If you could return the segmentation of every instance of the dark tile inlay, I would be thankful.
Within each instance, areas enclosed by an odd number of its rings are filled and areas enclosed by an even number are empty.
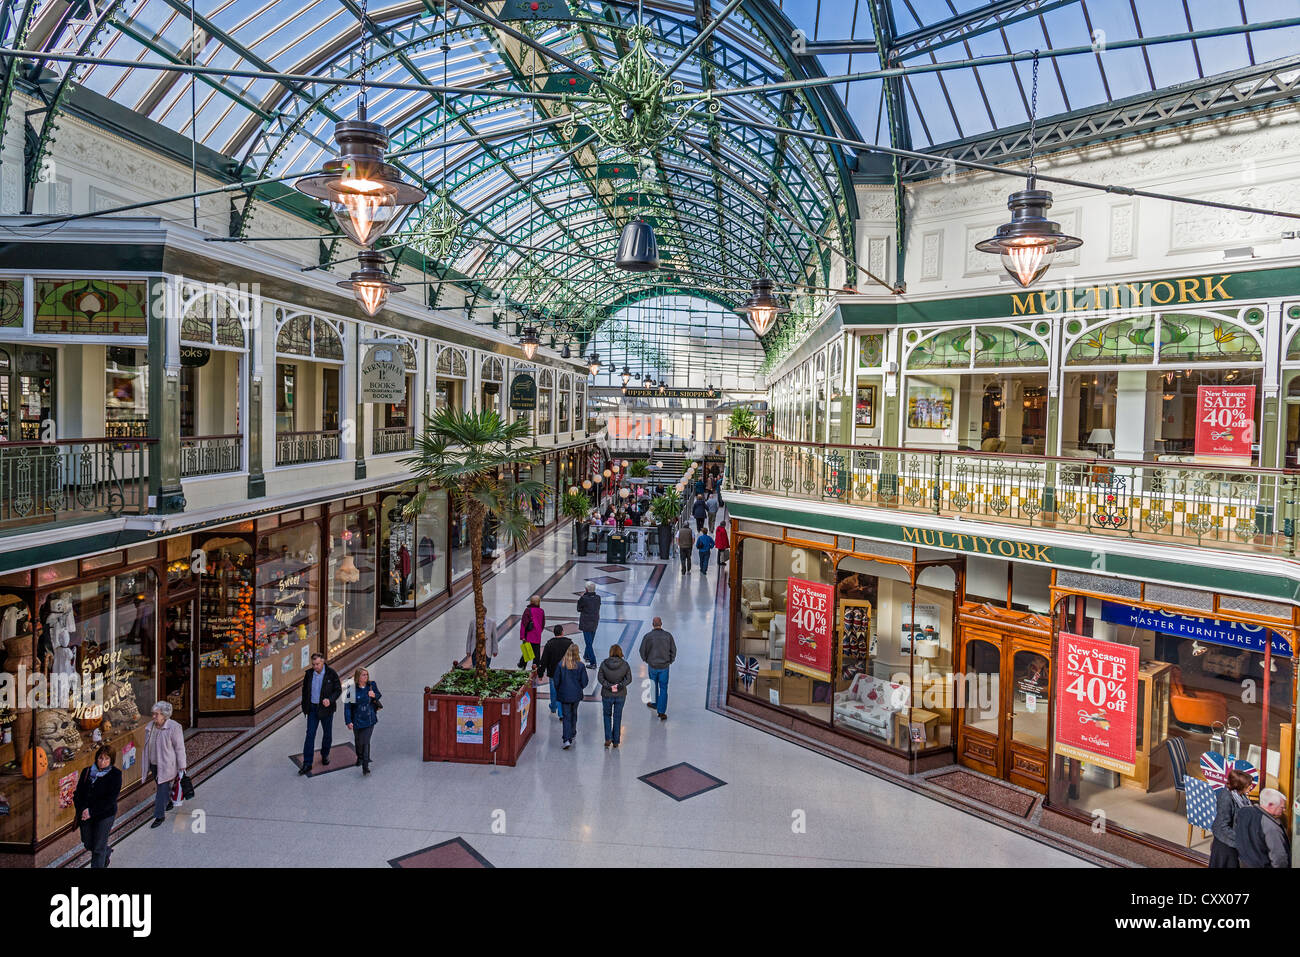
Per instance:
[[[628,571],[628,567],[621,565],[603,565],[599,566],[596,566],[597,570],[607,572],[623,572]]]
[[[599,585],[604,585],[616,583],[622,583],[626,580],[608,575],[597,577],[584,579]]]
[[[330,762],[328,766],[322,764],[319,749],[313,755],[313,767],[307,776],[312,777],[347,768],[354,768],[357,760],[357,755],[352,743],[340,743],[332,744],[330,751]],[[301,769],[303,756],[299,753],[289,756],[294,766]],[[341,713],[335,717],[340,721],[342,717]],[[343,725],[344,733],[350,734]]]
[[[391,867],[398,869],[421,868],[493,868],[493,865],[462,838],[457,837],[448,841],[428,847],[388,861]]]
[[[723,786],[728,783],[684,762],[639,777],[638,779],[680,802]]]

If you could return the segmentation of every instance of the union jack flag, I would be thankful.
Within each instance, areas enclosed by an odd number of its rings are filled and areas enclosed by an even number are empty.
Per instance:
[[[735,661],[738,681],[747,691],[752,689],[759,672],[759,665],[756,658],[737,655]]]
[[[1213,789],[1218,790],[1226,785],[1227,774],[1229,770],[1235,769],[1249,775],[1253,781],[1251,791],[1258,787],[1259,777],[1259,769],[1243,759],[1230,759],[1218,752],[1210,750],[1201,755],[1200,764],[1203,777]]]

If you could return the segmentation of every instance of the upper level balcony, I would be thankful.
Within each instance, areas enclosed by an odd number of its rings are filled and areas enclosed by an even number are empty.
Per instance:
[[[1222,467],[1184,463],[1126,461],[925,449],[835,445],[731,437],[727,445],[727,485],[730,490],[893,512],[916,513],[1154,543],[1188,545],[1240,553],[1294,556],[1297,548],[1294,514],[1300,491],[1300,471],[1247,467]]]

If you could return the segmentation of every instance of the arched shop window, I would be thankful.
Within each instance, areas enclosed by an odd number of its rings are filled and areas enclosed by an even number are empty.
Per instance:
[[[275,311],[277,356],[275,391],[277,447],[277,464],[290,464],[336,458],[340,453],[341,368],[344,356],[342,323],[305,313],[289,313],[278,307]]]
[[[1018,324],[971,324],[937,330],[911,329],[904,334],[906,381],[903,413],[904,445],[1013,454],[1042,454],[1046,453],[1049,372],[1047,343],[1051,325],[1042,320]],[[858,397],[864,409],[875,401],[873,393]]]
[[[178,287],[181,311],[180,330],[179,421],[181,437],[234,436],[237,443],[244,430],[243,398],[245,369],[246,329],[250,327],[253,303],[246,294],[209,284],[182,281]],[[184,475],[190,463],[188,451],[182,450],[182,471]],[[228,461],[237,462],[233,456]]]
[[[479,410],[484,411],[491,409],[502,415],[503,409],[504,383],[504,363],[501,358],[491,355],[483,357],[480,366]]]
[[[1260,463],[1260,448],[1255,434],[1262,409],[1264,309],[1254,306],[1234,310],[1153,314],[1098,321],[1090,326],[1083,318],[1068,319],[1065,326],[1065,357],[1060,428],[1063,455],[1085,457],[1108,454],[1118,459],[1207,464],[1236,467]],[[1197,448],[1198,423],[1205,414],[1200,406],[1204,394],[1206,403],[1228,397],[1249,406],[1249,426],[1240,432],[1235,454],[1208,445],[1204,433]]]
[[[556,431],[561,433],[570,431],[570,396],[572,388],[572,375],[563,372],[559,377],[559,382],[557,394],[557,418]]]
[[[464,408],[465,382],[467,375],[467,361],[465,352],[457,348],[444,346],[439,349],[436,367],[436,377],[434,389],[435,409],[452,408]]]
[[[550,435],[553,430],[552,410],[553,406],[554,373],[548,369],[542,369],[538,376],[537,409],[537,435]]]
[[[418,372],[418,354],[413,340],[403,337],[381,335],[375,337],[392,341],[397,351],[402,357],[405,370],[405,393],[403,401],[378,405],[376,416],[373,450],[374,454],[387,454],[409,450],[413,445],[415,424],[419,410],[416,400],[416,384]]]
[[[573,424],[572,428],[576,431],[586,431],[588,426],[587,395],[587,384],[585,378],[578,376],[575,380],[575,394],[573,414]]]

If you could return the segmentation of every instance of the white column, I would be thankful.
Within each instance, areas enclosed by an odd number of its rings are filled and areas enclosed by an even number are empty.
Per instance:
[[[1149,458],[1154,449],[1154,441],[1161,408],[1158,401],[1153,401],[1148,383],[1151,374],[1145,370],[1122,370],[1118,372],[1114,434],[1115,438],[1114,455],[1115,459],[1140,461]]]

